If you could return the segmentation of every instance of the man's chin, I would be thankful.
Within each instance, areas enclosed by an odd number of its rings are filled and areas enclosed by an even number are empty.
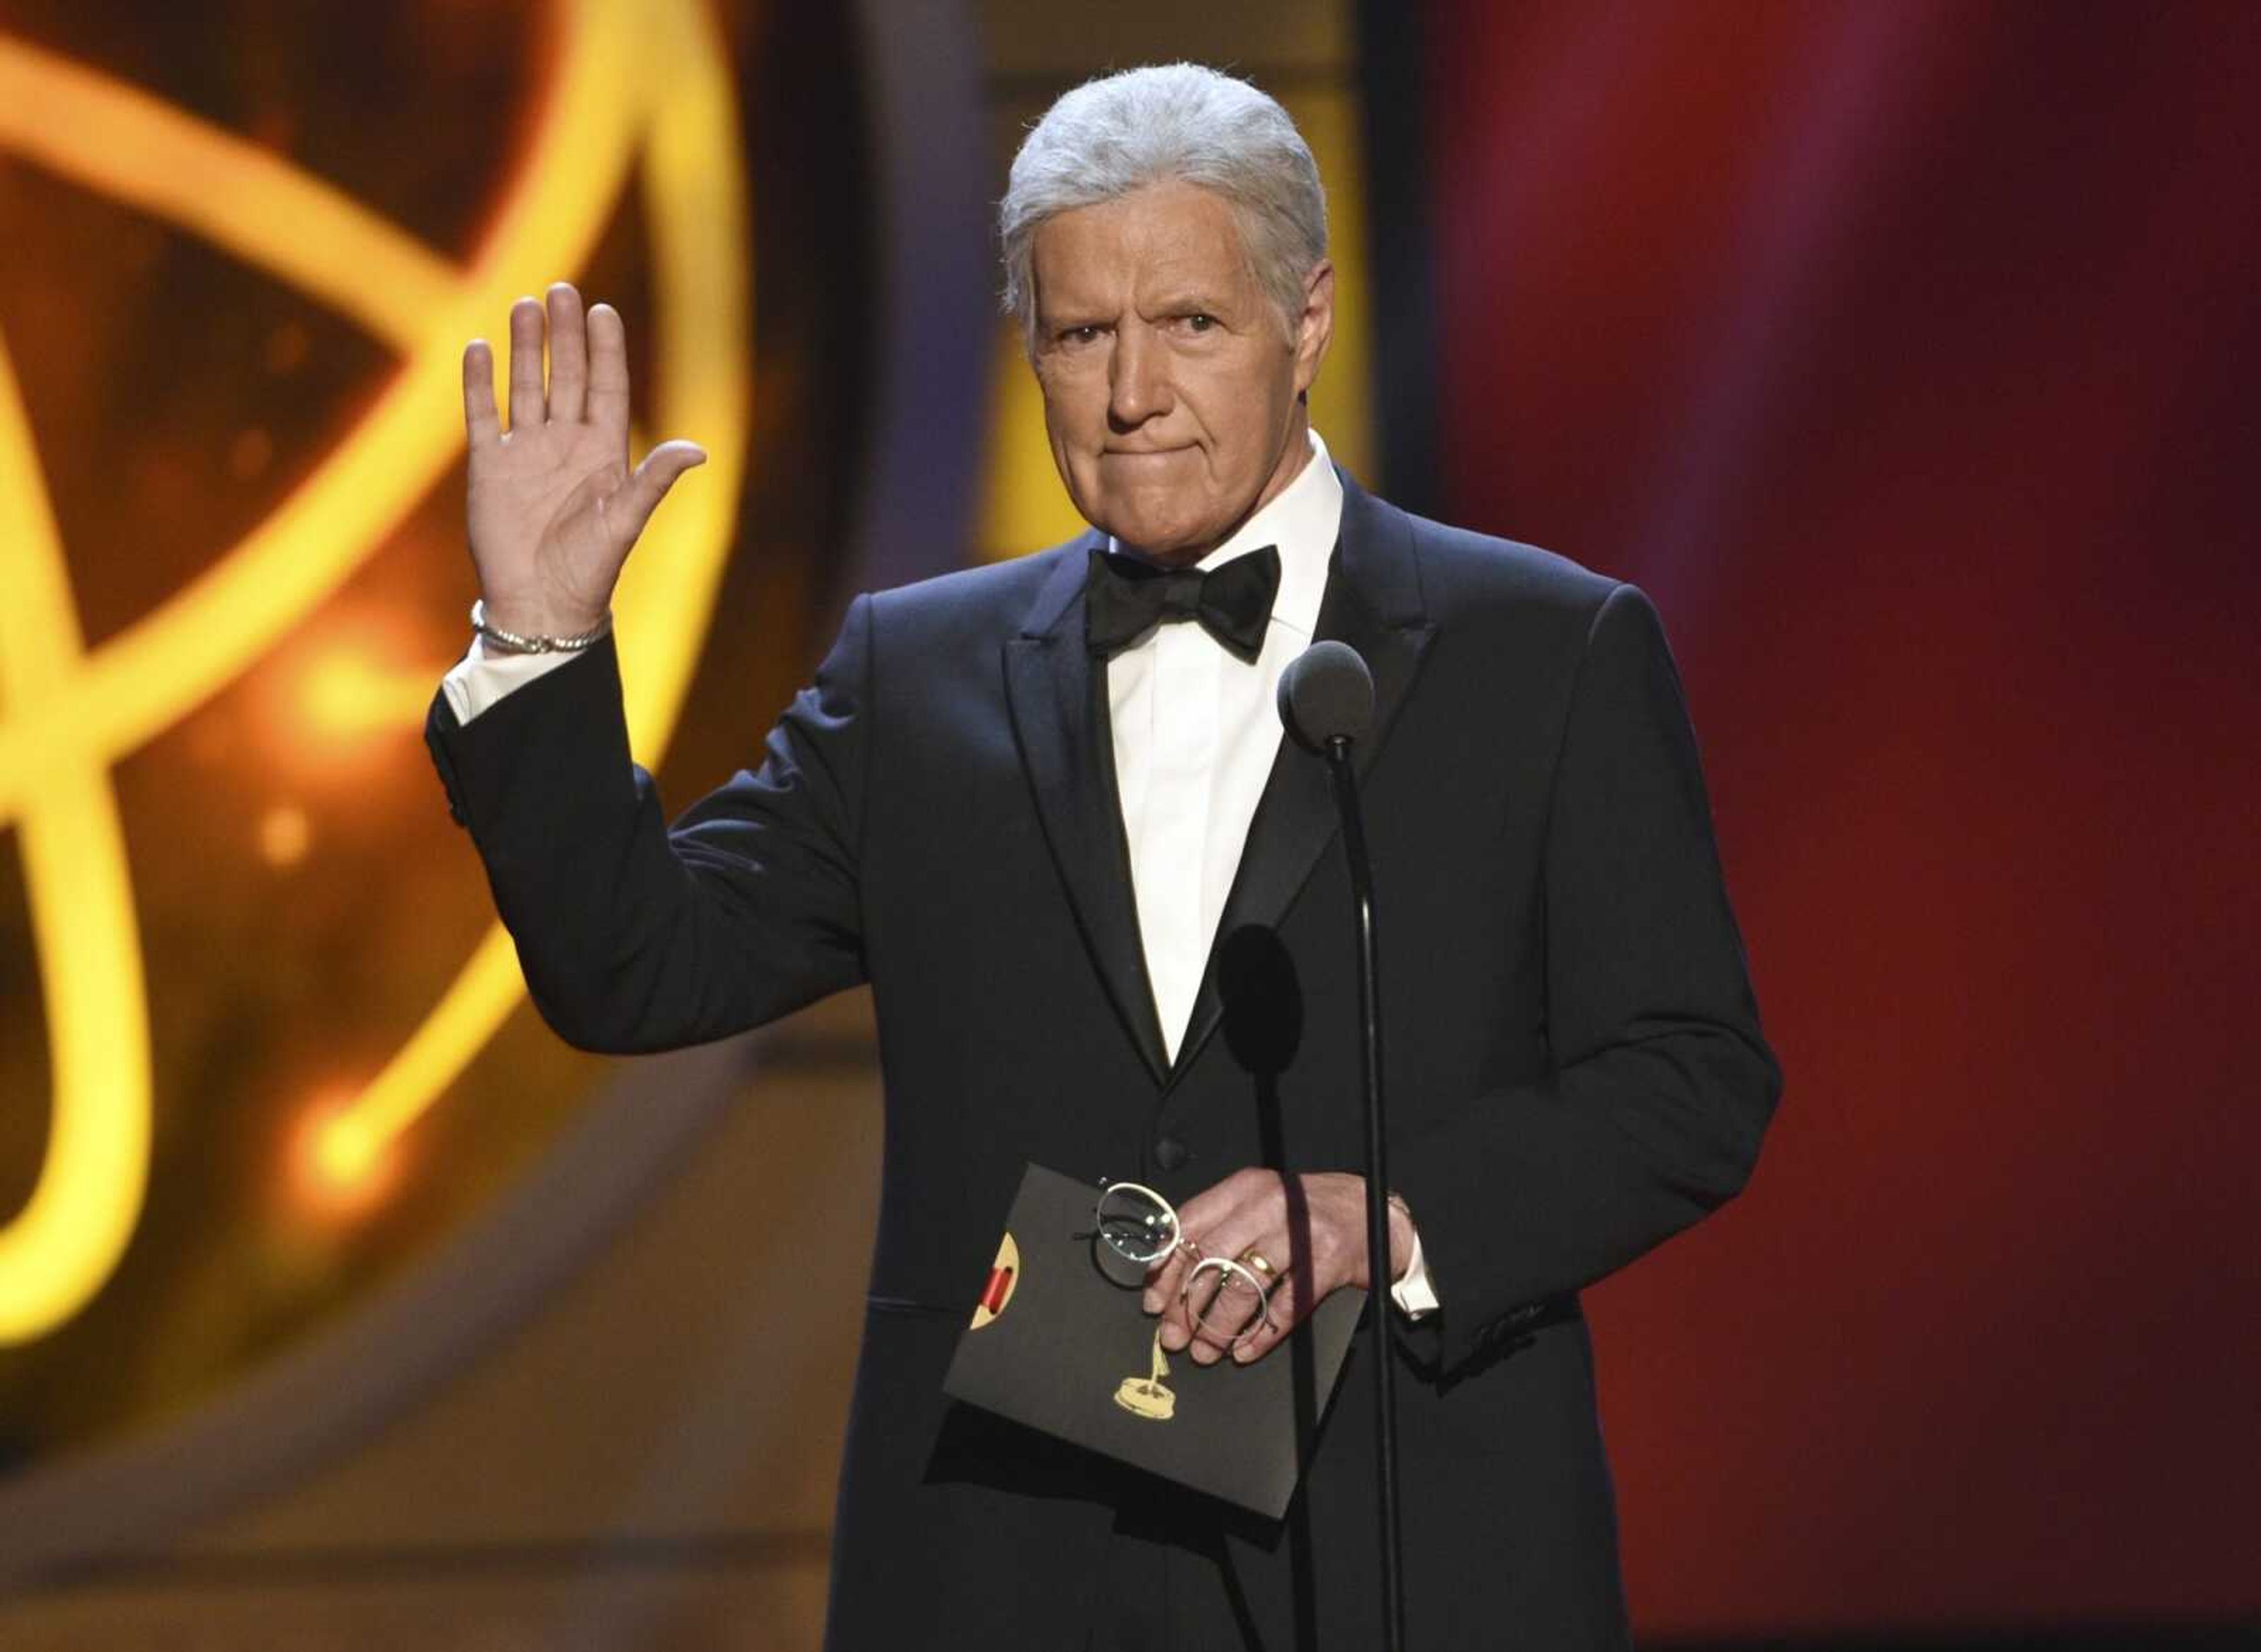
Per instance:
[[[1157,564],[1174,565],[1198,560],[1221,536],[1203,523],[1191,522],[1181,515],[1117,507],[1087,515],[1100,530],[1111,535],[1119,545]]]

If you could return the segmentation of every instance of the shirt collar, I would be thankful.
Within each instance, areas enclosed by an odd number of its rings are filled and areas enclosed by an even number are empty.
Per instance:
[[[1265,545],[1277,546],[1281,560],[1281,581],[1271,614],[1271,622],[1289,626],[1307,638],[1315,633],[1331,558],[1338,541],[1345,491],[1318,431],[1309,429],[1310,457],[1286,488],[1245,521],[1237,532],[1195,564],[1204,572]],[[1123,547],[1110,537],[1109,549],[1119,552]]]

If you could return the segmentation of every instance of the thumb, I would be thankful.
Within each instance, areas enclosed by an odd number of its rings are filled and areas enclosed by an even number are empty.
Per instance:
[[[708,456],[698,444],[688,441],[676,440],[664,442],[651,449],[632,474],[620,498],[623,507],[621,521],[628,543],[638,536],[660,502],[681,474],[705,463]]]

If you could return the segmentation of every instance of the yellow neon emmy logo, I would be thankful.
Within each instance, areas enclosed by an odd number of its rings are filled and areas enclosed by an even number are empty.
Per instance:
[[[619,628],[638,638],[627,711],[640,757],[655,761],[671,734],[713,613],[743,482],[750,408],[750,248],[741,141],[728,50],[699,0],[560,0],[556,57],[523,167],[468,268],[448,262],[398,228],[262,149],[70,61],[0,35],[0,147],[209,241],[348,315],[400,356],[397,373],[358,426],[262,523],[159,607],[96,649],[84,647],[68,565],[4,335],[0,337],[0,826],[18,834],[38,956],[52,1064],[51,1124],[33,1193],[0,1231],[0,1345],[32,1341],[68,1321],[109,1278],[134,1229],[146,1196],[154,1100],[147,1001],[133,882],[110,774],[115,764],[227,686],[338,589],[448,470],[462,449],[457,355],[463,339],[496,329],[513,297],[581,270],[633,174],[648,202],[657,312],[655,356],[662,427],[700,435],[712,456],[697,485],[678,491],[646,535],[618,596]],[[440,1097],[499,1027],[524,990],[506,935],[492,927],[422,1024],[325,1126],[319,1151],[338,1169],[368,1165]]]

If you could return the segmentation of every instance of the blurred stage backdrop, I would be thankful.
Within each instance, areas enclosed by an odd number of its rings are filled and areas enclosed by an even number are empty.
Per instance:
[[[853,997],[729,1047],[614,1064],[566,1052],[535,1020],[418,738],[425,703],[464,641],[457,350],[563,275],[627,315],[645,439],[692,435],[710,449],[635,559],[621,614],[637,744],[679,806],[745,760],[853,594],[1072,533],[1016,347],[995,316],[988,216],[1018,133],[1059,90],[1106,67],[1186,54],[1245,71],[1289,104],[1328,175],[1346,310],[1315,417],[1346,463],[1409,506],[1556,548],[1656,594],[1689,684],[1733,887],[1791,1088],[1760,1174],[1741,1203],[1591,1296],[1636,1620],[1654,1644],[2229,1646],[2261,1641],[2261,1260],[2250,1189],[2261,1136],[2248,1032],[2260,968],[2256,370],[2261,370],[2261,11],[2249,5],[1148,4],[431,0],[362,6],[0,0],[0,1646],[806,1648],[819,1632],[832,1484],[875,1196],[878,1105],[867,1013]]]

